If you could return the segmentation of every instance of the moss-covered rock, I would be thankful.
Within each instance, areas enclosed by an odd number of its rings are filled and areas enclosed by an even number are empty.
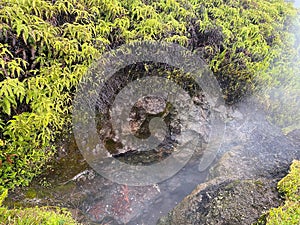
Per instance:
[[[299,177],[300,171],[300,161],[294,161],[290,169],[290,173],[285,177],[278,183],[278,188],[279,192],[283,194],[283,195],[286,200],[280,207],[271,209],[263,218],[260,222],[260,224],[275,225],[298,225],[300,220],[300,175]]]
[[[224,139],[222,151],[227,151],[226,153],[222,152],[220,159],[211,167],[208,181],[200,185],[165,217],[161,219],[160,224],[234,224],[234,225],[255,223],[260,216],[260,213],[267,213],[272,206],[282,204],[283,199],[277,189],[277,184],[279,180],[287,174],[288,168],[294,158],[300,158],[298,141],[291,137],[287,138],[279,128],[267,122],[265,115],[259,108],[248,104],[245,105],[241,104],[238,108],[245,118],[240,122],[236,120],[228,123],[226,128],[227,134]],[[299,163],[292,166],[290,175],[279,182],[278,186],[281,193],[287,193],[294,198],[299,191]],[[285,219],[290,214],[290,218],[297,218],[297,208],[298,202],[289,201],[290,203],[282,208],[277,210],[277,218],[282,213],[287,212]],[[263,221],[268,217],[265,215]],[[242,128],[237,131],[237,127]]]
[[[0,224],[12,225],[16,224],[25,225],[33,224],[50,225],[72,225],[79,224],[72,217],[70,212],[65,209],[61,209],[57,207],[44,207],[22,208],[9,209],[2,206],[2,202],[8,194],[7,189],[0,189]]]
[[[299,176],[300,170],[300,162],[295,160],[291,166],[290,173],[277,184],[276,180],[263,179],[247,180],[226,180],[226,178],[217,178],[200,185],[166,216],[159,220],[158,225],[189,224],[209,224],[213,225],[218,224],[238,225],[236,224],[279,225],[294,225],[299,224],[300,218],[299,192],[300,188]],[[282,203],[282,198],[279,193],[283,194],[286,201]]]
[[[192,224],[221,225],[225,224],[229,225],[246,224],[251,224],[257,221],[261,214],[271,207],[278,206],[280,202],[280,198],[276,190],[276,182],[264,179],[258,179],[256,180],[249,180],[217,181],[212,181],[205,185],[199,185],[197,189],[195,189],[191,195],[187,197],[165,217],[161,219],[158,223],[160,225]]]

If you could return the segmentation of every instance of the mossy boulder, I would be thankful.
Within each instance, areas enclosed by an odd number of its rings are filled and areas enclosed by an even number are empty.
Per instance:
[[[279,196],[276,190],[276,182],[264,179],[258,179],[256,180],[239,180],[225,181],[221,182],[214,180],[205,185],[200,185],[195,189],[191,195],[187,197],[165,217],[161,219],[158,223],[160,225],[192,224],[221,225],[225,224],[229,225],[246,224],[252,224],[269,208],[278,206],[280,202]]]
[[[290,137],[286,137],[279,128],[271,124],[266,120],[265,113],[257,107],[249,102],[248,104],[240,104],[238,110],[242,113],[244,120],[233,120],[227,123],[227,135],[225,136],[220,157],[210,169],[210,173],[208,177],[208,181],[200,185],[165,217],[160,220],[159,224],[250,224],[255,223],[261,217],[260,213],[267,213],[272,207],[282,205],[282,207],[271,210],[270,216],[273,215],[270,224],[282,224],[280,223],[271,223],[276,220],[286,222],[287,225],[290,218],[298,219],[299,204],[299,162],[295,162],[290,170],[290,174],[286,176],[289,166],[293,160],[300,157],[298,139]],[[287,198],[286,204],[283,203],[283,197]]]
[[[17,224],[30,224],[53,225],[75,225],[80,223],[75,221],[72,217],[70,212],[65,209],[61,209],[57,207],[41,207],[23,208],[19,208],[9,209],[3,206],[2,207],[2,202],[6,197],[8,193],[7,189],[0,189],[0,224],[12,225]]]
[[[291,165],[289,174],[281,180],[278,184],[278,189],[280,193],[285,197],[285,201],[280,207],[272,209],[267,213],[260,219],[258,224],[277,225],[295,225],[299,224],[300,218],[300,175],[299,177],[300,171],[300,161],[295,160]]]

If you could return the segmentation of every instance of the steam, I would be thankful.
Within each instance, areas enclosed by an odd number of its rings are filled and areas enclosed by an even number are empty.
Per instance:
[[[284,40],[285,44],[284,49],[278,49],[281,53],[277,59],[272,63],[266,73],[271,76],[270,87],[266,84],[261,84],[260,90],[258,94],[259,99],[263,101],[264,106],[267,108],[269,120],[274,124],[280,127],[285,134],[292,132],[293,130],[300,129],[300,0],[294,1],[294,6],[299,8],[297,14],[294,18],[290,18],[285,24],[283,31],[287,33]]]
[[[300,1],[299,0],[295,0],[294,5],[296,8],[300,8]]]

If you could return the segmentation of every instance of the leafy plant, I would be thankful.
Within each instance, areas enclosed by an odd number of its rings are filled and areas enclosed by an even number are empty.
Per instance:
[[[138,40],[153,40],[175,42],[200,53],[210,66],[219,81],[228,104],[237,101],[246,93],[253,91],[257,86],[258,81],[272,84],[278,82],[278,78],[274,78],[271,73],[266,71],[272,61],[279,60],[284,47],[288,46],[288,30],[283,29],[289,18],[296,14],[292,6],[282,0],[238,0],[219,1],[211,0],[156,0],[152,1],[132,0],[55,0],[2,0],[0,8],[0,153],[0,185],[11,188],[20,185],[27,185],[36,174],[40,173],[42,167],[55,153],[55,140],[65,127],[70,125],[70,115],[72,108],[72,98],[78,84],[92,62],[104,52],[123,44]]]

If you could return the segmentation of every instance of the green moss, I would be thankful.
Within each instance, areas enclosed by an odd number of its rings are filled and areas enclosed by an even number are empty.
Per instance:
[[[255,184],[259,187],[262,187],[263,186],[263,182],[261,180],[257,180],[256,182],[255,180]]]
[[[118,148],[122,148],[122,144],[117,142],[112,139],[107,139],[104,141],[104,145],[107,150],[108,151],[112,154],[117,154],[118,152],[117,148],[118,150]]]
[[[278,225],[298,225],[300,220],[300,180],[299,176],[300,172],[300,161],[294,161],[290,169],[290,173],[285,177],[278,183],[278,191],[284,195],[285,201],[283,205],[277,208],[272,209],[259,220],[257,224]]]
[[[300,202],[298,201],[291,201],[287,200],[283,206],[276,208],[270,210],[267,220],[267,225],[299,225],[300,217]]]
[[[32,199],[36,197],[37,195],[37,193],[35,189],[31,188],[29,188],[26,192],[25,196],[26,194],[26,198],[28,198]]]
[[[300,161],[293,161],[293,162],[290,168],[290,173],[285,177],[278,183],[278,190],[282,193],[283,193],[286,199],[292,201],[300,201]]]
[[[40,224],[47,225],[68,225],[79,224],[74,220],[73,220],[70,213],[65,210],[54,208],[50,208],[46,207],[40,208],[36,207],[34,208],[16,209],[12,209],[0,208],[0,223],[2,224],[13,225],[17,224],[22,225]]]
[[[300,175],[299,177],[300,171],[300,161],[294,161],[290,168],[290,173],[285,177],[278,183],[278,189],[284,196],[286,200],[283,206],[276,208],[270,210],[269,215],[267,219],[267,224],[272,225],[298,225],[300,220]]]
[[[8,209],[5,207],[1,206],[2,201],[4,200],[7,195],[7,189],[3,189],[0,198],[0,224],[13,225],[30,225],[34,224],[49,225],[72,225],[79,224],[72,217],[70,212],[65,209],[61,209],[57,207],[41,207],[13,209]]]

